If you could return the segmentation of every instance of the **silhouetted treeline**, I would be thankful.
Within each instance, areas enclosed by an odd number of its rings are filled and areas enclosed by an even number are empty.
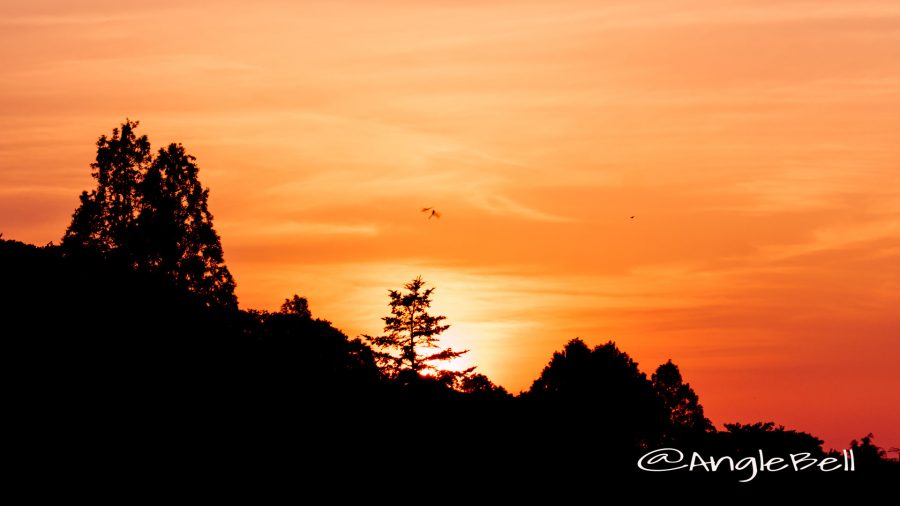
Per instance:
[[[340,472],[367,467],[365,476],[388,479],[386,463],[400,465],[410,459],[428,460],[430,473],[457,473],[476,462],[484,469],[502,469],[542,485],[573,479],[585,486],[598,480],[632,480],[731,485],[741,473],[640,473],[634,463],[646,450],[665,446],[723,456],[809,452],[823,457],[822,441],[808,434],[785,430],[771,424],[731,425],[717,432],[703,415],[695,392],[683,382],[676,366],[667,362],[649,379],[629,356],[610,343],[593,348],[576,339],[555,355],[529,390],[514,398],[482,375],[472,375],[454,391],[438,379],[407,376],[392,378],[378,369],[374,352],[362,341],[349,338],[328,322],[313,317],[304,298],[289,299],[279,312],[246,311],[205,304],[201,297],[177,286],[163,275],[145,272],[104,259],[63,255],[60,246],[38,247],[0,240],[0,305],[3,309],[3,334],[12,364],[16,399],[31,428],[40,427],[54,445],[83,444],[83,436],[133,439],[134,451],[153,451],[153,445],[177,442],[175,451],[256,453],[262,449],[247,442],[293,448],[322,463],[321,472]],[[898,471],[869,439],[856,444],[857,479],[875,479]],[[809,482],[832,486],[849,480],[847,473],[764,474],[753,484]],[[426,481],[425,469],[414,466],[408,472]],[[222,448],[217,442],[224,436],[230,441]]]
[[[708,456],[753,457],[762,451],[773,456],[804,452],[815,458],[827,458],[819,438],[770,423],[728,424],[719,432],[705,415],[699,397],[670,360],[648,376],[613,341],[593,348],[576,338],[555,353],[528,391],[514,396],[480,373],[442,374],[438,368],[425,377],[419,349],[432,345],[446,325],[426,311],[431,293],[418,278],[407,295],[392,291],[385,336],[351,339],[327,321],[316,318],[305,298],[294,295],[276,312],[239,309],[218,239],[193,159],[174,143],[152,157],[148,140],[133,133],[136,123],[127,122],[109,138],[101,138],[94,168],[99,187],[84,194],[62,246],[38,247],[0,238],[0,317],[10,389],[7,420],[20,448],[20,469],[43,468],[48,465],[125,480],[140,477],[160,481],[203,472],[240,480],[252,475],[298,474],[291,462],[302,461],[312,486],[342,479],[348,490],[383,495],[387,483],[401,496],[485,488],[509,495],[526,496],[533,492],[602,494],[630,482],[656,484],[662,492],[687,487],[732,487],[747,476],[746,470],[713,473],[683,470],[664,473],[640,472],[636,463],[646,452],[667,447]],[[846,484],[897,480],[900,470],[868,436],[853,442],[856,472],[760,473],[743,491],[776,486],[811,485],[826,491]],[[449,358],[437,351],[424,360]]]

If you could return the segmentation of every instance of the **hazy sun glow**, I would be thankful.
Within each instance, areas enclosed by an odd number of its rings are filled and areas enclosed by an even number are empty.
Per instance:
[[[817,0],[439,1],[237,2],[161,1],[149,3],[39,1],[0,3],[0,233],[39,244],[59,240],[89,176],[96,138],[126,118],[137,119],[156,146],[179,140],[197,157],[243,308],[273,309],[294,292],[308,296],[314,315],[330,320],[351,336],[379,333],[390,289],[421,275],[436,289],[434,308],[454,325],[444,343],[472,351],[464,359],[513,392],[527,388],[556,349],[575,336],[595,345],[613,339],[648,372],[669,358],[679,364],[715,423],[769,420],[822,436],[834,447],[872,430],[881,446],[900,445],[900,181],[900,4],[894,0]],[[441,220],[427,220],[419,209],[430,205],[442,212]]]

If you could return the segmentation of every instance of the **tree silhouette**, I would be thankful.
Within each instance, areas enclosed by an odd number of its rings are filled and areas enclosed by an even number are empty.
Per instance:
[[[198,178],[199,169],[195,163],[195,157],[186,153],[182,145],[174,143],[159,151],[139,185],[140,211],[137,222],[139,235],[135,239],[140,241],[137,251],[142,264],[164,274],[186,288],[222,305],[236,304],[234,293],[235,283],[224,262],[220,239],[212,224],[212,215],[208,209],[208,189],[203,188]]]
[[[862,467],[877,465],[887,460],[887,454],[884,450],[873,443],[874,436],[871,432],[858,441],[854,439],[850,443],[850,447],[853,451],[856,459]]]
[[[753,424],[729,423],[724,424],[725,431],[719,433],[721,444],[736,455],[753,455],[762,450],[775,452],[789,449],[793,452],[808,452],[812,455],[819,457],[825,454],[822,449],[823,441],[808,433],[788,429],[773,422],[758,422]]]
[[[555,352],[550,362],[524,397],[536,402],[554,404],[553,411],[583,423],[593,424],[597,429],[613,434],[621,441],[646,442],[657,438],[663,425],[664,410],[645,374],[640,372],[635,362],[612,342],[591,349],[580,339],[572,339],[561,352]]]
[[[91,164],[93,178],[97,180],[97,187],[90,192],[82,192],[80,199],[81,204],[75,212],[71,223],[64,236],[64,245],[75,246],[107,254],[128,243],[133,234],[133,226],[139,211],[139,198],[138,189],[142,175],[146,171],[152,160],[149,141],[146,136],[136,136],[134,131],[140,123],[126,119],[120,129],[114,127],[111,138],[103,134],[97,142],[97,152],[95,162]]]
[[[303,319],[311,319],[312,317],[311,312],[309,308],[308,301],[305,297],[301,297],[295,294],[291,299],[286,299],[280,308],[280,314],[289,314],[296,315]]]
[[[666,411],[669,416],[670,432],[669,436],[673,439],[684,437],[697,436],[713,429],[713,425],[704,415],[703,407],[699,403],[699,398],[689,384],[683,382],[678,366],[670,360],[664,364],[660,365],[650,378],[657,395],[661,398]]]
[[[511,397],[506,389],[493,383],[488,377],[482,374],[470,374],[460,380],[458,390],[465,393],[481,398],[507,398]]]
[[[114,129],[111,137],[101,136],[92,175],[97,181],[97,189],[81,194],[81,202],[64,237],[63,244],[67,250],[85,250],[125,261],[137,268],[161,274],[210,303],[222,306],[236,306],[235,282],[224,262],[221,241],[212,224],[213,217],[208,208],[209,190],[202,187],[194,157],[186,153],[183,146],[173,143],[152,157],[147,136],[137,137],[134,132],[139,123],[126,120],[120,129]]]
[[[404,286],[407,291],[403,293],[396,290],[389,290],[391,315],[383,318],[385,334],[380,336],[363,335],[366,340],[379,349],[378,355],[379,361],[389,374],[396,376],[405,370],[418,374],[427,369],[436,370],[434,363],[458,358],[469,350],[455,351],[449,348],[429,354],[421,354],[422,349],[438,349],[439,335],[451,326],[442,323],[446,316],[433,316],[428,313],[434,288],[423,288],[426,283],[420,276]]]

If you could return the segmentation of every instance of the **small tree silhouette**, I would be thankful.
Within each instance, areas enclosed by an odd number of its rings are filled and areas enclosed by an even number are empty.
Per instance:
[[[378,350],[377,355],[380,364],[391,376],[396,376],[405,371],[410,371],[418,375],[425,370],[438,370],[434,363],[458,358],[469,350],[455,351],[449,348],[429,354],[421,354],[422,349],[439,349],[437,336],[447,330],[451,326],[444,324],[445,316],[433,316],[428,313],[434,288],[423,288],[426,283],[420,276],[404,286],[407,291],[403,293],[396,290],[389,290],[391,315],[383,318],[385,334],[380,336],[362,336]],[[458,374],[466,374],[475,368],[471,368]]]
[[[850,447],[854,452],[855,457],[862,466],[867,466],[876,465],[882,461],[887,460],[887,454],[884,450],[873,443],[874,435],[870,433],[858,441],[854,439],[850,442]]]
[[[294,294],[292,298],[286,299],[280,308],[280,314],[290,314],[299,316],[302,319],[308,320],[312,318],[311,312],[309,308],[307,297],[301,297],[295,294]]]
[[[684,383],[678,366],[670,360],[664,364],[660,365],[650,378],[656,392],[663,402],[669,418],[669,437],[675,439],[700,435],[715,428],[706,417],[698,396],[688,383]]]
[[[511,396],[503,386],[496,385],[484,374],[471,374],[460,380],[458,390],[471,395],[482,398],[511,398]]]

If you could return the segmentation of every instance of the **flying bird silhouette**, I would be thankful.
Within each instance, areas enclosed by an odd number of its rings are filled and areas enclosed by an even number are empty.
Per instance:
[[[634,219],[636,217],[634,216],[630,216],[630,219]]]
[[[435,209],[432,207],[421,208],[421,212],[425,213],[429,213],[428,217],[429,221],[432,217],[439,219],[441,216],[439,212]]]

